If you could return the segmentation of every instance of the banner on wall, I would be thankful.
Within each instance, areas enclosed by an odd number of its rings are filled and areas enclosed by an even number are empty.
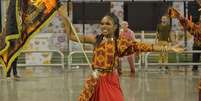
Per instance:
[[[42,28],[55,13],[55,12],[60,5],[60,4],[59,0],[10,0],[8,10],[7,9],[6,23],[5,30],[3,30],[3,32],[0,36],[1,41],[0,48],[0,61],[5,71],[8,71],[13,61],[20,53],[22,49],[33,36],[34,34]]]
[[[50,45],[51,47],[51,43],[49,43],[49,40],[51,40],[51,37],[53,33],[40,33],[38,34],[30,41],[28,47],[27,45],[26,50],[37,50],[35,51],[40,50],[38,51],[47,50],[51,50],[50,47],[51,49]],[[43,52],[41,53],[26,53],[25,58],[26,65],[27,64],[49,64],[51,63],[52,53],[50,52]]]

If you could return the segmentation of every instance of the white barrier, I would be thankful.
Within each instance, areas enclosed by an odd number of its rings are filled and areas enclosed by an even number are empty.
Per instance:
[[[50,52],[56,52],[60,54],[61,58],[61,63],[59,64],[18,64],[16,65],[20,67],[31,66],[44,66],[42,67],[47,66],[61,66],[64,70],[64,64],[65,66],[64,61],[64,55],[61,51],[57,50],[23,50],[22,53],[37,53]]]
[[[68,56],[68,66],[71,71],[73,65],[74,66],[85,66],[90,65],[92,64],[84,63],[73,63],[73,62],[72,58],[74,54],[78,54],[83,53],[82,51],[72,51],[74,52],[70,52]],[[139,60],[137,64],[136,62],[135,65],[138,65],[140,69],[141,67],[141,56],[139,56]],[[84,52],[88,53],[92,54],[94,52],[92,51],[86,51]]]
[[[154,66],[159,65],[164,65],[177,66],[184,66],[197,65],[201,65],[201,63],[197,63],[189,62],[188,63],[184,62],[170,63],[152,63],[148,62],[148,57],[152,55],[150,54],[160,54],[160,52],[148,52],[147,54],[146,52],[145,59],[145,68],[148,68],[148,66],[152,66],[156,65]],[[194,53],[201,53],[201,51],[185,51],[181,53],[178,54]],[[172,53],[174,52],[170,52],[168,53]]]
[[[90,65],[92,64],[84,63],[73,63],[72,60],[72,55],[79,53],[79,54],[84,52],[80,51],[72,51],[74,52],[70,52],[68,56],[68,67],[71,71],[73,65],[74,66],[85,66]],[[85,51],[86,55],[87,53],[91,53],[92,55],[93,51]]]

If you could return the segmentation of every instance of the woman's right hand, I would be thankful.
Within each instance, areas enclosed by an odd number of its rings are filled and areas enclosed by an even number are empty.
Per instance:
[[[97,70],[93,70],[92,73],[92,75],[94,79],[98,79],[99,75],[99,72]]]
[[[61,6],[58,10],[58,14],[63,17],[66,17],[67,15],[67,11],[65,6]]]

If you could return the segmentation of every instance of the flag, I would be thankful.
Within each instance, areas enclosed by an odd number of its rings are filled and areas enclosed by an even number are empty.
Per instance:
[[[22,50],[33,36],[36,33],[45,25],[47,24],[51,17],[55,14],[56,10],[60,7],[60,1],[58,0],[10,0],[8,10],[7,9],[6,23],[2,33],[0,35],[0,40],[1,38],[0,45],[0,63],[2,64],[3,68],[6,72],[10,69],[12,63],[15,59],[15,58],[19,56]]]

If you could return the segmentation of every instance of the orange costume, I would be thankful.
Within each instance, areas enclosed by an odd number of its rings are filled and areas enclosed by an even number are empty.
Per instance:
[[[123,29],[121,30],[120,31],[120,36],[124,36],[128,39],[130,40],[134,40],[135,38],[134,32],[130,29],[125,30]],[[135,68],[134,63],[135,57],[134,59],[135,55],[133,54],[128,56],[127,55],[127,60],[129,64],[131,72],[131,73],[135,73]],[[122,66],[121,68],[121,62],[123,61],[120,60],[119,72],[121,75],[122,69],[121,70]]]
[[[182,17],[180,18],[179,19],[179,20],[181,24],[184,28],[190,32],[190,34],[194,36],[194,41],[193,50],[201,50],[200,47],[201,49],[201,24],[200,22],[196,24],[194,23],[190,20],[186,19]],[[193,62],[199,63],[199,61],[200,53],[194,53],[193,56]],[[201,80],[200,78],[199,85],[199,89],[198,87],[199,91],[199,101],[201,101]],[[198,69],[197,65],[194,65],[193,67],[193,71],[194,69],[196,70]]]
[[[79,97],[79,101],[124,101],[123,95],[122,91],[120,87],[119,79],[116,68],[117,68],[118,64],[118,58],[124,56],[126,56],[132,54],[136,52],[143,52],[152,51],[153,49],[154,48],[150,45],[147,45],[143,43],[139,43],[128,39],[125,37],[122,36],[117,40],[116,41],[112,39],[110,40],[104,40],[104,38],[100,44],[95,46],[94,51],[93,59],[92,64],[93,69],[98,71],[99,75],[100,76],[96,79],[92,77],[94,76],[89,76],[89,77],[85,82],[84,88],[80,96]]]

